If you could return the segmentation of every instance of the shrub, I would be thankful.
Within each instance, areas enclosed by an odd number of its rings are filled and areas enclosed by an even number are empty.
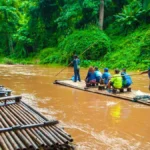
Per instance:
[[[112,36],[113,40],[112,41],[112,52],[106,54],[103,60],[105,66],[109,67],[110,68],[124,68],[137,69],[135,68],[142,69],[147,68],[148,64],[148,61],[150,57],[150,32],[149,28],[150,26],[144,25],[138,28],[133,32],[128,33],[128,35],[127,36],[119,35],[116,37]]]
[[[57,52],[57,49],[55,48],[47,48],[42,50],[41,51],[39,55],[41,65],[42,64],[56,63],[57,62],[58,64],[59,60],[61,54]]]
[[[74,54],[80,55],[80,58],[83,60],[98,60],[102,58],[111,48],[110,47],[110,40],[105,33],[99,30],[100,29],[95,29],[91,30],[87,29],[88,30],[76,31],[68,36],[61,42],[60,42],[58,47],[60,50],[62,54],[62,56],[60,57],[65,58],[61,60],[62,64],[65,60],[65,62],[70,62]]]
[[[10,65],[14,64],[13,60],[8,58],[4,58],[4,64],[6,64]]]

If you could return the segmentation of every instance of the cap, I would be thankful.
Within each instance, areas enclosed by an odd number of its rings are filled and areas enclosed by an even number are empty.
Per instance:
[[[98,67],[95,67],[95,70],[98,70]]]
[[[108,68],[104,68],[104,71],[108,71]]]

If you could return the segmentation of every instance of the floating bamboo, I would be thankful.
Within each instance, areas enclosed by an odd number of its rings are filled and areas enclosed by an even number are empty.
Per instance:
[[[15,101],[15,102],[11,104],[7,104],[6,100],[8,99],[6,97],[4,100],[6,105],[0,106],[0,145],[2,149],[3,150],[26,150],[31,149],[38,150],[43,149],[41,150],[52,149],[73,149],[71,145],[71,143],[73,140],[69,134],[67,133],[61,128],[56,125],[59,121],[53,120],[50,121],[25,103],[19,101]]]

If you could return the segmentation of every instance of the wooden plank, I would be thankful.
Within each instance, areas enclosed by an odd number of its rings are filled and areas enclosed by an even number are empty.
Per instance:
[[[137,95],[133,94],[137,92],[135,91],[128,92],[118,93],[115,94],[107,92],[107,90],[98,90],[98,88],[93,87],[95,88],[90,87],[92,88],[85,88],[85,83],[84,81],[80,82],[74,82],[70,80],[57,80],[53,83],[58,84],[69,87],[85,91],[94,93],[104,95],[113,97],[126,100],[134,102],[133,98]],[[150,103],[146,102],[142,100],[139,100],[136,102],[150,106]],[[146,93],[144,94],[148,95],[150,94]]]
[[[23,97],[19,95],[16,96],[9,96],[0,98],[0,101],[9,100],[21,99]]]
[[[9,102],[5,103],[7,102],[0,102],[0,106],[5,106],[6,104],[9,105],[16,104],[16,102],[14,101]]]
[[[21,101],[22,96],[18,95],[20,96],[5,96],[0,98],[0,106],[9,105],[12,103],[17,103]],[[10,103],[10,101],[11,101],[11,102]]]
[[[36,124],[23,125],[19,125],[11,127],[5,128],[0,128],[0,133],[10,131],[19,130],[29,128],[27,129],[32,128],[39,127],[48,126],[55,125],[59,123],[57,120],[53,120],[49,121],[46,121],[42,123]]]

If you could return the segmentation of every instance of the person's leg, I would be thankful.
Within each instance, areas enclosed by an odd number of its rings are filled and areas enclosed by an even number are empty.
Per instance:
[[[78,68],[77,72],[77,76],[79,81],[81,81],[80,76],[80,70]]]
[[[100,84],[100,77],[96,77],[96,84],[97,86],[99,82]]]
[[[89,87],[90,85],[90,83],[88,79],[85,79],[86,87]]]
[[[108,89],[112,88],[110,87],[113,86],[113,82],[109,81],[107,85]]]
[[[74,82],[78,81],[77,80],[77,69],[74,69]]]

